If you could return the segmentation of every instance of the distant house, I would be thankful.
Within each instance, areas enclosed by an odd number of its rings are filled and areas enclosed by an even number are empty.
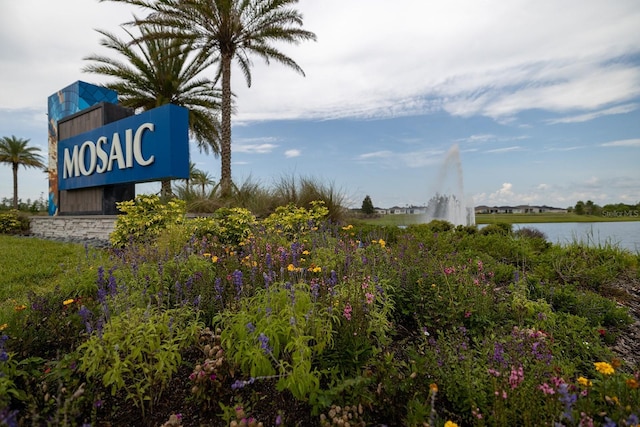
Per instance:
[[[409,206],[403,207],[396,206],[386,209],[382,209],[376,208],[376,212],[380,214],[426,214],[426,210],[427,210],[426,206]]]
[[[483,205],[475,207],[475,214],[522,214],[545,213],[567,213],[566,209],[552,207],[543,205],[544,206],[532,206],[528,205],[510,206],[495,206],[491,207]]]

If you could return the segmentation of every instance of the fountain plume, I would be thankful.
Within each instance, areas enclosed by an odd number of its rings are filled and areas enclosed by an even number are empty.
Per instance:
[[[423,217],[421,222],[429,222],[436,219],[448,221],[454,225],[475,225],[475,213],[472,198],[466,199],[464,193],[462,166],[458,145],[454,144],[449,150],[439,171],[438,177],[435,184],[433,193],[435,194],[429,201],[427,205],[426,213]]]

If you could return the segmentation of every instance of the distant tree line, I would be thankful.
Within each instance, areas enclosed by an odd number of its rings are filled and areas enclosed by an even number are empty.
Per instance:
[[[48,203],[42,195],[39,199],[33,200],[29,198],[24,201],[22,199],[18,199],[17,204],[17,209],[24,212],[30,212],[34,213],[41,212],[46,212],[48,209]],[[14,208],[13,200],[9,198],[5,197],[0,200],[0,211],[5,211],[10,210]]]
[[[579,200],[574,207],[569,207],[567,211],[580,215],[614,216],[640,216],[640,202],[634,205],[621,203],[613,204],[608,204],[601,206],[590,200],[586,202]]]

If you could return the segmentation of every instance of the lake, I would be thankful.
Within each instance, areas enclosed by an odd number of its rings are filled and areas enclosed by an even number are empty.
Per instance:
[[[571,243],[575,241],[580,241],[595,245],[611,244],[631,251],[634,253],[640,252],[640,221],[631,221],[627,222],[600,222],[590,223],[586,222],[572,223],[533,223],[513,224],[513,230],[515,231],[520,228],[534,228],[541,231],[546,235],[549,242],[562,244]]]

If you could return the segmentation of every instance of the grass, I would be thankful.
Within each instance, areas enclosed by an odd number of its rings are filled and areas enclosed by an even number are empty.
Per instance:
[[[29,292],[42,293],[53,292],[58,286],[62,295],[74,293],[77,273],[88,274],[96,274],[90,271],[84,272],[79,271],[79,266],[86,265],[88,253],[83,246],[75,244],[68,244],[45,240],[11,236],[0,234],[0,253],[11,255],[0,257],[0,325],[4,322],[13,311],[14,306],[27,303],[27,296]],[[91,251],[91,257],[105,256],[97,251]]]
[[[609,217],[589,215],[580,215],[568,213],[545,213],[541,214],[477,214],[475,218],[477,224],[483,224],[504,223],[513,224],[530,223],[595,222],[617,222],[640,221],[640,217]],[[396,226],[403,226],[421,223],[423,220],[423,215],[401,214],[395,214],[393,215],[384,215],[373,218],[362,218],[357,220],[359,221],[375,225]]]

